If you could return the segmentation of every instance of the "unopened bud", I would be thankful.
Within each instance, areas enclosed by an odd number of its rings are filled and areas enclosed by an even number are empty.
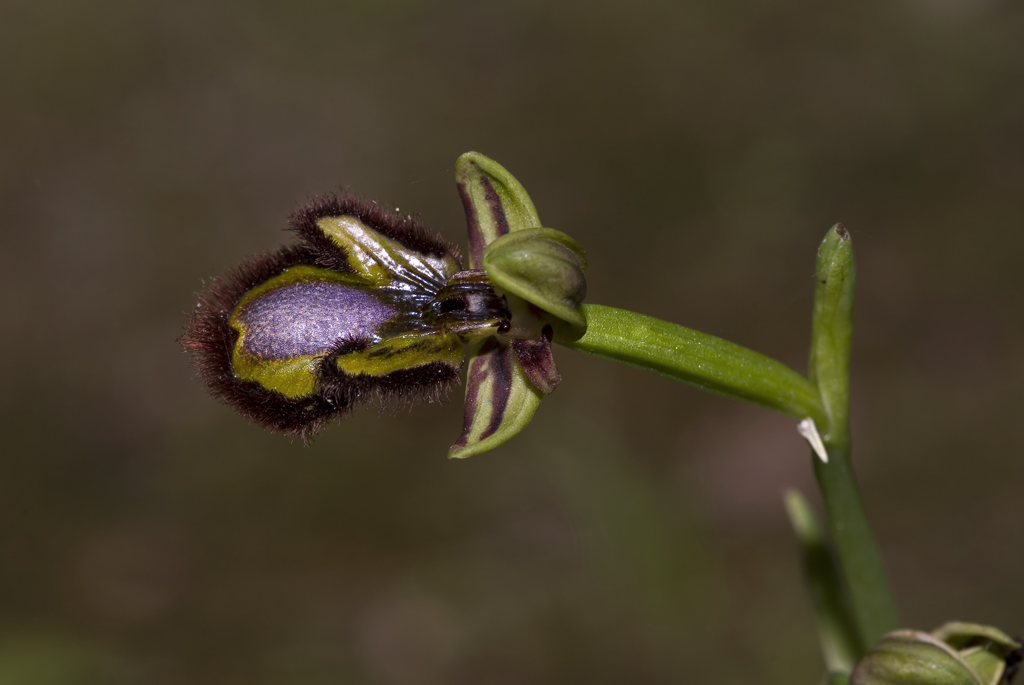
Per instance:
[[[902,630],[887,634],[858,662],[850,678],[850,685],[1004,685],[1009,683],[1020,660],[1021,645],[997,629],[973,624],[949,623],[930,634],[918,631]]]

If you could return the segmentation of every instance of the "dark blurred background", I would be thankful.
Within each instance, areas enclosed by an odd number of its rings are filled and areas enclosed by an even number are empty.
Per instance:
[[[458,154],[477,149],[506,165],[529,189],[545,224],[571,233],[589,250],[590,301],[633,309],[728,338],[805,369],[816,244],[830,225],[842,220],[855,238],[859,272],[853,399],[855,455],[866,499],[909,626],[927,629],[952,618],[1024,630],[1024,436],[1024,297],[1019,286],[1024,227],[1024,4],[1010,0],[508,2],[384,0],[267,2],[4,0],[0,6],[0,431],[0,683],[234,684],[815,683],[823,668],[780,496],[787,486],[813,493],[808,451],[789,419],[560,348],[555,353],[565,380],[523,435],[494,452],[460,463],[444,459],[461,426],[461,396],[392,416],[366,407],[307,446],[259,430],[206,396],[175,340],[204,280],[251,253],[280,245],[285,218],[307,196],[344,185],[417,214],[452,242],[465,243],[464,217],[452,178]]]

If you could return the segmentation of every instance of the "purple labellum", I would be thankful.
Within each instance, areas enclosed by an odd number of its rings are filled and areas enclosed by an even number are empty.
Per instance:
[[[245,351],[264,359],[280,359],[328,353],[342,341],[371,339],[383,323],[395,315],[396,311],[382,303],[372,294],[340,283],[326,282],[302,282],[282,286],[256,298],[245,306],[239,318],[246,328],[243,343]]]

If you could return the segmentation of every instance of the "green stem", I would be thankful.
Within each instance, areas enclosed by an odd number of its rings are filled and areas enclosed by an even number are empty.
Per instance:
[[[647,316],[615,308],[598,305],[583,305],[582,310],[587,320],[587,332],[580,340],[564,345],[569,348],[643,369],[717,394],[744,400],[781,412],[798,419],[812,417],[820,426],[827,418],[817,389],[807,378],[783,364],[746,348],[713,336]]]
[[[863,645],[869,647],[875,644],[881,636],[900,627],[894,598],[891,591],[880,550],[870,527],[853,471],[849,450],[833,447],[826,444],[829,460],[827,464],[812,454],[815,473],[821,491],[829,521],[831,535],[850,600],[852,613]]]
[[[846,589],[842,581],[826,536],[817,519],[811,506],[801,494],[791,490],[785,494],[785,503],[788,514],[801,548],[805,581],[817,619],[819,636],[826,667],[830,673],[850,673],[856,661],[863,653],[859,634],[852,619]]]

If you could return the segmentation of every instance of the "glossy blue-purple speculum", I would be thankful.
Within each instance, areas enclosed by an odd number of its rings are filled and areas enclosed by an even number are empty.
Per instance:
[[[317,199],[293,215],[290,223],[298,243],[245,261],[202,292],[182,339],[212,393],[265,427],[309,437],[330,417],[340,415],[358,401],[430,398],[444,392],[458,379],[467,344],[509,328],[508,307],[482,271],[462,271],[458,252],[439,237],[428,233],[413,217],[385,210],[377,204],[346,195]]]
[[[291,284],[274,289],[265,295],[255,299],[240,309],[238,317],[248,331],[244,341],[245,352],[261,358],[278,360],[310,355],[329,354],[339,341],[352,340],[370,340],[383,323],[397,314],[395,309],[386,305],[369,292],[340,283],[314,281]]]

